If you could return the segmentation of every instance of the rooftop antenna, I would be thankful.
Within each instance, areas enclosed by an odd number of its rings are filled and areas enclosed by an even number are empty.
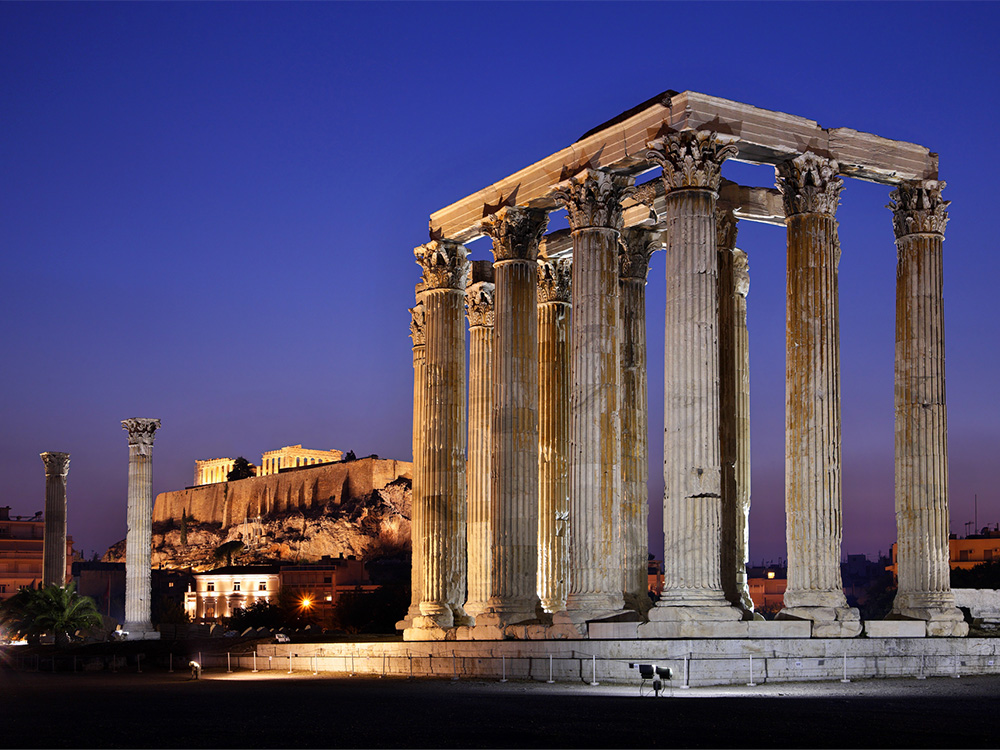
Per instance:
[[[974,530],[977,535],[980,531],[978,524],[978,495],[974,493]]]

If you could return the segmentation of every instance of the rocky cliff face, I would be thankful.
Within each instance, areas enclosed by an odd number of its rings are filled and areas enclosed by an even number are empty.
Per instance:
[[[339,497],[337,501],[274,512],[254,518],[245,517],[227,526],[217,521],[185,520],[183,531],[180,517],[154,521],[152,545],[152,565],[167,568],[192,568],[196,571],[210,570],[226,562],[215,559],[215,550],[225,542],[243,541],[244,551],[234,556],[233,564],[248,564],[268,562],[311,562],[325,556],[335,557],[352,555],[366,560],[389,556],[410,549],[411,483],[408,477],[399,477],[361,497]],[[125,558],[125,540],[111,547],[101,560],[108,562],[123,562]]]

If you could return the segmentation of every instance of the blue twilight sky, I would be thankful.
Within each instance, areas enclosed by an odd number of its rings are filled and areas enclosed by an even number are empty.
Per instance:
[[[43,450],[70,451],[69,531],[87,555],[125,537],[127,446],[119,421],[134,416],[162,418],[154,455],[154,492],[189,485],[195,458],[243,455],[258,462],[262,451],[293,443],[410,459],[412,377],[407,312],[418,275],[411,248],[427,240],[428,214],[567,145],[591,128],[665,89],[698,91],[923,145],[937,152],[952,204],[945,251],[952,530],[963,534],[978,492],[980,524],[1000,521],[1000,495],[994,475],[1000,446],[997,323],[997,147],[1000,5],[989,3],[698,3],[395,3],[3,3],[0,7],[0,348],[0,474],[5,482],[1,503],[24,515],[44,507]],[[893,540],[893,337],[895,254],[886,187],[847,179],[841,206],[841,312],[845,553],[886,551]],[[744,224],[739,243],[750,255],[753,493],[751,553],[753,560],[783,556],[784,230]],[[648,285],[652,550],[661,553],[663,257],[655,258]],[[723,174],[745,184],[772,185],[770,168],[727,163]],[[488,257],[488,239],[471,244],[474,258]]]

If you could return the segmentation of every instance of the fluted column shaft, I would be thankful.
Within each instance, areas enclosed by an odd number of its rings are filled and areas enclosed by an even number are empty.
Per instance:
[[[535,618],[537,595],[538,473],[538,387],[536,293],[537,278],[536,259],[538,244],[547,222],[547,215],[541,211],[509,207],[485,219],[483,228],[493,239],[495,298],[493,335],[492,472],[490,533],[491,537],[490,587],[485,616],[477,617],[477,623],[504,625]]]
[[[465,247],[457,243],[441,240],[416,248],[417,259],[423,270],[426,390],[423,411],[418,480],[420,508],[415,514],[418,525],[416,532],[423,539],[423,561],[421,615],[413,624],[418,627],[451,627],[464,619],[466,548],[466,460],[464,289],[468,266]]]
[[[783,615],[822,621],[857,619],[857,610],[847,608],[840,570],[840,554],[842,533],[841,426],[839,347],[838,270],[840,251],[835,214],[842,186],[837,163],[807,154],[778,166],[778,184],[784,199],[787,233],[786,352],[786,534],[788,558],[788,586],[785,593]]]
[[[621,546],[622,588],[627,606],[645,611],[649,609],[648,584],[648,435],[646,315],[645,290],[650,256],[657,247],[653,233],[644,229],[626,229],[623,234],[619,258],[620,309],[622,486],[621,519],[620,524]]]
[[[632,181],[597,170],[589,170],[561,185],[556,195],[568,209],[573,248],[570,415],[570,586],[566,607],[572,616],[586,618],[586,613],[621,610],[623,606],[619,529],[621,508],[621,465],[618,246],[622,222],[621,200],[632,191]]]
[[[892,608],[895,614],[923,619],[953,621],[949,627],[929,625],[931,635],[965,635],[965,631],[950,588],[947,429],[943,292],[943,234],[947,221],[946,202],[940,197],[944,182],[929,181],[921,183],[905,183],[892,193],[898,256],[896,298],[895,370],[895,504],[898,538],[897,563],[898,591]]]
[[[424,308],[419,284],[416,295],[417,303],[410,311],[413,367],[413,405],[412,438],[413,477],[411,488],[411,599],[405,624],[412,624],[413,619],[421,614],[419,607],[423,592],[424,556],[425,541],[422,535],[417,533],[418,525],[423,522],[422,516],[424,505],[419,499],[421,495],[420,478],[421,480],[423,453],[421,443],[423,436],[424,405],[427,389],[425,359]]]
[[[569,578],[568,520],[569,516],[570,397],[571,264],[569,260],[539,261],[538,302],[539,442],[538,494],[539,498],[538,549],[538,594],[545,612],[555,612],[565,610]]]
[[[47,452],[40,454],[45,466],[46,477],[45,492],[45,520],[43,542],[43,558],[42,581],[43,585],[64,586],[66,582],[67,556],[67,497],[66,493],[67,477],[71,457],[68,453]]]
[[[465,293],[470,330],[469,396],[468,493],[467,540],[468,562],[468,590],[465,612],[471,616],[477,616],[485,610],[489,595],[492,539],[490,533],[491,505],[491,479],[493,374],[492,363],[494,314],[493,310],[494,284],[486,281],[471,284]]]
[[[122,426],[128,433],[129,455],[127,509],[125,628],[130,633],[150,633],[154,630],[151,621],[151,557],[153,497],[152,492],[152,449],[156,431],[160,426],[160,420],[135,418],[122,421]]]
[[[746,271],[746,254],[736,248],[737,221],[730,210],[716,210],[719,287],[720,435],[722,469],[722,520],[721,565],[723,590],[728,601],[748,611],[753,609],[746,576],[746,564],[748,553],[749,477],[749,370],[746,319],[746,296],[749,280]]]

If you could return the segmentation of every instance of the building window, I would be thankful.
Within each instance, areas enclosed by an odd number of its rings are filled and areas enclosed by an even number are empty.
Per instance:
[[[174,587],[174,582],[168,582],[168,588],[170,588]]]
[[[236,591],[240,591],[241,589],[241,584],[239,581],[235,581],[233,585],[233,590]]]
[[[5,584],[0,584],[0,593],[6,593],[7,589],[7,585]]]
[[[267,587],[266,582],[260,582],[258,588],[259,591],[266,591]]]
[[[213,582],[208,582],[206,588],[207,592],[214,592],[215,590],[215,583]]]
[[[324,584],[328,584],[332,583],[332,577],[330,576],[325,576],[323,580]]]
[[[9,536],[10,533],[9,526],[3,525],[5,526],[0,526],[0,536],[5,537]]]

